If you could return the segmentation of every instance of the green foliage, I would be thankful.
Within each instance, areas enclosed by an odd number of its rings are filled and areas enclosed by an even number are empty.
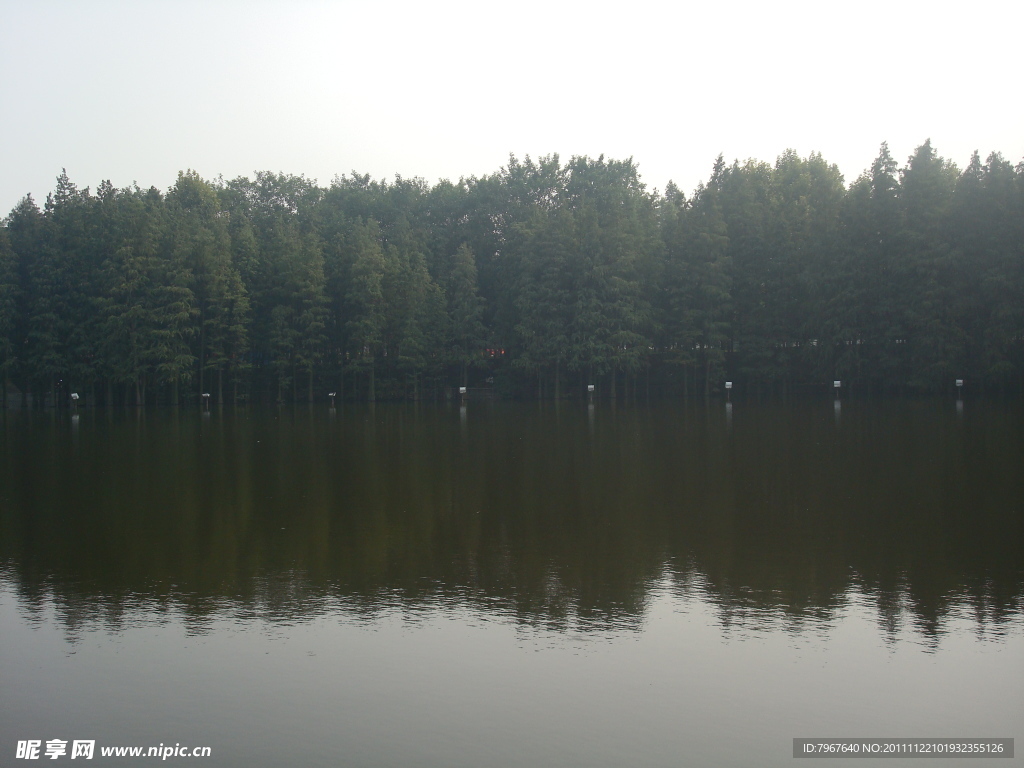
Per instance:
[[[28,197],[12,210],[0,232],[0,373],[33,394],[105,390],[107,402],[194,402],[204,390],[225,398],[314,400],[337,388],[352,398],[413,397],[493,380],[503,391],[560,396],[607,377],[610,395],[645,373],[661,391],[715,391],[724,377],[756,392],[825,389],[833,377],[878,393],[946,390],[953,378],[968,378],[997,391],[1024,384],[1024,162],[1016,168],[997,154],[973,156],[962,173],[924,142],[900,169],[884,143],[870,168],[847,188],[837,168],[815,153],[804,159],[789,149],[773,163],[716,160],[709,179],[688,197],[671,183],[662,195],[648,193],[632,160],[514,156],[494,175],[428,185],[421,178],[378,181],[356,173],[338,177],[325,189],[303,177],[268,172],[214,184],[187,170],[164,195],[154,189],[78,189],[63,172],[42,210]]]
[[[11,370],[16,362],[14,333],[17,314],[17,298],[19,287],[17,276],[17,266],[14,252],[10,245],[5,229],[0,228],[0,382],[5,384]]]
[[[486,331],[483,321],[484,300],[479,295],[475,260],[472,251],[466,243],[461,243],[453,256],[447,282],[447,314],[450,324],[450,360],[461,368],[461,385],[467,385],[467,367],[481,361],[485,345]]]
[[[133,384],[137,396],[141,400],[141,386],[145,377],[152,374],[160,362],[157,349],[157,297],[165,223],[163,200],[155,190],[145,194],[138,190],[117,191],[108,185],[101,185],[97,213],[100,236],[99,251],[101,260],[99,276],[102,293],[99,301],[102,335],[100,373],[110,381]]]

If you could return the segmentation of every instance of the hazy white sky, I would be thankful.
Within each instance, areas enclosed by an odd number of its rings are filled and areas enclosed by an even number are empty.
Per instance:
[[[264,169],[304,175],[326,186],[335,175],[355,170],[379,178],[422,176],[427,182],[494,173],[510,155],[583,154],[635,159],[647,186],[662,189],[671,178],[687,193],[708,176],[715,156],[773,161],[784,150],[819,151],[852,181],[871,163],[884,139],[900,164],[928,137],[941,155],[965,166],[973,150],[1000,151],[1014,164],[1024,158],[1024,120],[1019,43],[1024,4],[995,0],[914,2],[863,0],[853,3],[795,2],[558,3],[350,2],[205,0],[201,2],[0,0],[0,217],[30,191],[41,205],[63,166],[76,184],[94,188],[101,180],[166,189],[182,169],[193,168],[207,178],[231,178]]]

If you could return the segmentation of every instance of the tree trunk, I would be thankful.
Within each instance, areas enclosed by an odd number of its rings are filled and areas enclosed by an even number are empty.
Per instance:
[[[368,402],[375,402],[375,367],[372,362],[369,370],[368,387]]]
[[[217,374],[218,374],[217,391],[217,405],[223,405],[223,367],[218,367]]]

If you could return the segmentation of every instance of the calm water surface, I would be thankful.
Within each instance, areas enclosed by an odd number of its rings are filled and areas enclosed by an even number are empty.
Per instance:
[[[100,746],[209,745],[211,758],[168,760],[212,766],[791,766],[793,737],[1015,737],[1024,750],[1024,420],[1020,407],[953,403],[828,403],[783,406],[725,405],[420,405],[213,412],[170,411],[7,414],[0,423],[0,765],[13,765],[19,739],[95,739],[98,764],[146,764],[145,758],[100,759]]]

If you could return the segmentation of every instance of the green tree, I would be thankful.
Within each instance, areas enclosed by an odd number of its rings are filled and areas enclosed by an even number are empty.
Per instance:
[[[393,226],[384,249],[385,271],[382,285],[385,311],[385,319],[382,341],[391,379],[403,378],[400,387],[404,390],[404,380],[413,379],[414,397],[418,397],[418,372],[436,374],[444,361],[444,346],[447,322],[444,295],[429,273],[421,242],[403,218],[399,218]]]
[[[14,252],[10,245],[5,227],[0,227],[0,408],[6,408],[8,400],[7,382],[16,362],[14,333],[16,324],[17,300],[19,288],[17,277],[17,265]]]
[[[720,183],[713,177],[710,185],[698,189],[690,212],[690,241],[688,245],[689,268],[688,281],[698,338],[699,356],[703,364],[705,399],[710,395],[712,374],[719,376],[722,372],[731,331],[731,279],[727,232],[718,201]]]
[[[229,212],[221,210],[218,192],[194,172],[179,173],[177,182],[167,197],[174,261],[183,267],[193,298],[196,322],[192,337],[195,341],[194,354],[197,361],[198,390],[203,393],[207,387],[207,372],[215,373],[217,381],[217,403],[223,403],[223,380],[225,371],[245,352],[247,346],[249,301],[239,273],[232,260],[232,241],[228,226]]]
[[[100,250],[102,261],[99,276],[102,292],[99,315],[103,324],[102,365],[100,369],[109,384],[124,383],[133,386],[135,404],[144,403],[145,380],[155,372],[157,339],[156,308],[157,276],[162,255],[160,250],[166,221],[163,199],[157,190],[115,190],[108,182],[100,185],[95,221],[101,234]],[[107,406],[112,402],[112,389],[108,386]]]
[[[515,327],[517,342],[514,364],[537,375],[539,397],[543,395],[543,375],[552,371],[557,394],[560,370],[568,355],[569,333],[573,303],[571,265],[573,245],[573,221],[570,213],[565,209],[546,216],[536,209],[532,221],[514,227],[506,249],[518,268],[518,285],[514,293],[518,321]]]
[[[827,336],[835,347],[833,376],[837,378],[859,380],[876,389],[902,388],[907,381],[908,365],[905,345],[908,334],[905,298],[908,285],[907,263],[904,258],[904,232],[896,163],[891,156],[887,144],[883,143],[878,156],[867,173],[857,179],[848,191],[841,216],[843,230],[842,245],[843,253],[838,266],[838,291],[833,294]]]
[[[376,399],[375,374],[376,361],[382,350],[386,317],[384,291],[385,274],[387,267],[376,221],[371,220],[365,224],[358,222],[353,226],[350,238],[351,262],[347,284],[346,305],[346,328],[348,339],[348,368],[357,374],[367,373],[367,399],[372,402]]]
[[[466,243],[461,243],[453,256],[446,292],[448,316],[450,320],[451,360],[459,367],[461,385],[465,387],[468,383],[468,367],[482,360],[486,332],[483,322],[484,300],[478,295],[477,272],[473,252]]]
[[[574,157],[568,166],[564,199],[574,218],[574,245],[572,257],[573,295],[574,309],[570,329],[569,368],[590,375],[621,371],[627,383],[647,361],[652,339],[652,312],[649,291],[645,290],[644,276],[649,270],[658,246],[654,200],[645,190],[632,159],[624,161],[605,160],[603,156],[595,160],[585,157]]]
[[[957,290],[952,293],[956,313],[967,338],[967,352],[961,370],[978,371],[986,382],[1005,389],[1015,373],[1024,384],[1024,362],[1020,342],[1024,335],[1024,242],[1022,166],[1015,169],[997,153],[991,153],[984,164],[976,151],[956,183],[950,211],[949,238],[958,256],[951,279]]]
[[[732,283],[728,236],[720,202],[726,171],[721,155],[716,161],[710,183],[698,187],[692,200],[687,203],[677,191],[663,204],[662,227],[665,250],[663,325],[670,350],[669,360],[682,365],[685,374],[686,366],[703,369],[703,390],[706,398],[710,394],[712,378],[722,374],[731,335]]]
[[[962,288],[953,281],[955,255],[950,243],[948,225],[954,192],[959,173],[955,166],[937,155],[930,142],[926,142],[915,150],[901,176],[900,200],[903,213],[902,257],[907,277],[903,298],[907,330],[908,384],[919,390],[934,390],[951,381],[964,362],[966,333],[956,312],[956,293]]]
[[[93,391],[98,373],[99,348],[102,342],[101,315],[97,310],[102,297],[97,280],[100,269],[99,246],[92,234],[92,223],[96,202],[87,189],[79,190],[69,179],[65,171],[58,177],[56,189],[47,201],[46,215],[50,222],[52,262],[58,282],[56,287],[58,314],[57,324],[65,365],[58,375],[65,378],[63,396],[86,387]]]
[[[23,397],[23,405],[27,404],[37,382],[52,386],[64,362],[60,350],[57,285],[60,281],[54,268],[47,221],[30,195],[22,199],[8,217],[7,233],[15,256],[17,279],[20,290],[16,293],[15,352]]]
[[[655,303],[657,315],[657,345],[671,371],[680,370],[685,392],[687,388],[687,370],[696,364],[696,355],[698,332],[690,296],[688,256],[689,235],[687,225],[688,200],[683,192],[670,181],[659,208],[662,254],[657,297]]]
[[[306,374],[307,396],[311,403],[313,397],[315,372],[322,355],[325,336],[327,305],[323,254],[319,239],[315,234],[304,232],[294,218],[280,216],[264,246],[267,264],[272,271],[274,289],[264,297],[270,306],[270,329],[269,340],[272,353],[272,367],[277,377],[279,400],[283,395],[284,386],[292,385],[294,399],[297,393],[297,374],[300,369]]]

